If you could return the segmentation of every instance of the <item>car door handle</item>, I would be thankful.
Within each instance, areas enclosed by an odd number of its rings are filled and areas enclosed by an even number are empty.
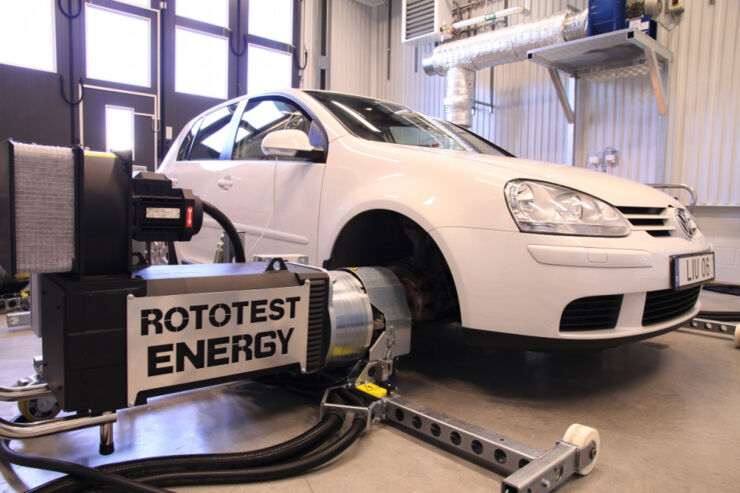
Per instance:
[[[224,190],[227,191],[234,185],[234,182],[230,176],[224,176],[226,177],[219,178],[217,181],[217,185]]]

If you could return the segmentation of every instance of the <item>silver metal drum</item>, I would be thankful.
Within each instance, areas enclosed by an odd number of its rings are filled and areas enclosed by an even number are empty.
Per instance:
[[[331,338],[327,355],[327,364],[334,366],[349,363],[353,363],[364,356],[372,340],[373,326],[373,316],[371,304],[361,282],[351,273],[344,271],[330,271],[331,286],[330,299]]]

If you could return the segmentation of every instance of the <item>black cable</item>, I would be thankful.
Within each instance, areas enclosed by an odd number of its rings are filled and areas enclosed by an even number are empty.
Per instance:
[[[342,412],[329,410],[320,422],[305,432],[285,442],[254,451],[218,454],[198,454],[169,456],[141,459],[99,466],[97,470],[130,478],[137,478],[141,476],[171,473],[176,474],[180,471],[204,469],[209,467],[214,470],[225,469],[233,469],[270,464],[297,456],[313,449],[339,430],[342,424]],[[92,485],[77,481],[73,478],[63,477],[45,484],[30,491],[34,493],[73,492],[85,489]]]
[[[0,440],[0,458],[8,462],[21,466],[47,470],[64,473],[79,479],[89,480],[99,484],[109,485],[127,491],[149,493],[165,493],[169,491],[138,482],[93,468],[61,460],[21,454],[11,449],[8,440]]]
[[[226,233],[233,246],[234,252],[235,261],[242,263],[246,262],[244,250],[237,231],[233,224],[223,212],[210,203],[204,200],[202,200],[203,211],[215,220],[216,220]]]
[[[140,478],[140,480],[155,485],[166,486],[205,485],[243,483],[281,479],[307,472],[328,462],[340,454],[356,441],[364,430],[366,425],[365,418],[358,415],[354,419],[352,424],[346,432],[324,449],[291,462],[261,467],[235,470],[203,471],[185,472],[165,474]]]
[[[695,318],[700,318],[717,321],[724,322],[734,322],[740,320],[740,311],[700,311]]]
[[[703,291],[711,291],[736,296],[740,296],[740,285],[726,284],[707,284],[703,286]]]

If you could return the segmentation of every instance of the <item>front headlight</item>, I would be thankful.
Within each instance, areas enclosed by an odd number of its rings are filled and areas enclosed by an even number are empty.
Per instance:
[[[630,232],[630,225],[620,212],[608,204],[587,194],[568,188],[543,182],[528,180],[513,180],[506,184],[505,193],[507,203],[512,215],[521,231],[550,234],[613,237],[627,236]]]

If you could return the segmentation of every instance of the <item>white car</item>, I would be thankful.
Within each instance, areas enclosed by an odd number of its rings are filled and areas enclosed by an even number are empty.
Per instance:
[[[473,341],[492,337],[533,348],[559,346],[607,346],[656,335],[678,327],[698,313],[701,284],[714,276],[714,256],[710,242],[702,235],[688,210],[674,198],[645,185],[583,169],[519,159],[468,130],[395,104],[352,95],[310,90],[287,90],[225,102],[193,119],[177,137],[159,169],[183,188],[190,188],[225,212],[245,235],[247,261],[256,255],[301,254],[312,264],[330,268],[375,265],[389,266],[404,283],[416,325],[430,320],[457,319]],[[212,262],[221,231],[214,221],[206,221],[203,230],[193,241],[176,245],[180,262]]]

